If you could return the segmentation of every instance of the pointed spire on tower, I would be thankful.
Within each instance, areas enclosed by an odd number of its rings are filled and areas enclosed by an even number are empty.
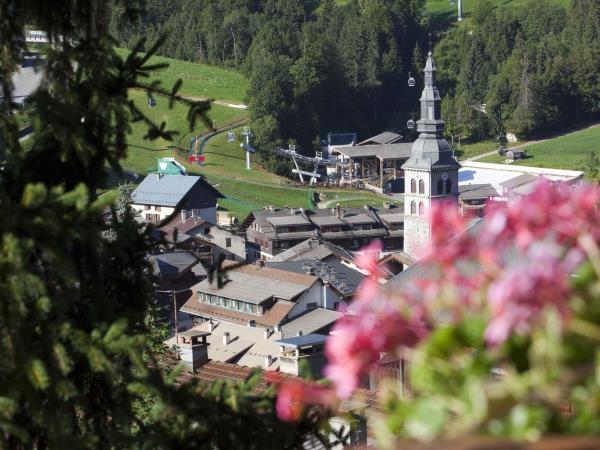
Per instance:
[[[405,165],[407,167],[430,167],[438,165],[447,166],[460,166],[452,156],[448,143],[443,137],[443,132],[445,123],[442,119],[441,114],[441,98],[436,85],[437,79],[436,75],[437,71],[431,49],[428,53],[427,60],[424,69],[424,86],[420,100],[421,107],[420,118],[417,122],[417,130],[419,134],[418,138],[413,144],[410,158]]]

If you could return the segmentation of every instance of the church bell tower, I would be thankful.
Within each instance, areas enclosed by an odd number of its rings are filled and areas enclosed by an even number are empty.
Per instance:
[[[450,200],[458,208],[458,172],[460,165],[452,155],[448,142],[443,138],[444,122],[441,117],[441,99],[436,84],[436,67],[430,50],[424,71],[424,88],[420,99],[421,114],[417,124],[418,138],[412,145],[411,156],[403,166],[405,187],[404,206],[404,252],[416,259],[429,251],[431,239],[431,221],[429,215],[432,204],[437,201]]]

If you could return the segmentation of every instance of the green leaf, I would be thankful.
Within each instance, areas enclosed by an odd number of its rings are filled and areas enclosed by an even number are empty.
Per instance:
[[[26,185],[23,193],[21,202],[24,207],[30,209],[34,209],[40,206],[45,200],[47,196],[47,190],[45,186],[39,182],[35,184],[30,184]]]
[[[431,441],[440,434],[446,422],[448,415],[444,407],[440,402],[433,399],[424,399],[416,402],[414,408],[407,418],[405,429],[409,436],[418,440],[425,441]]]
[[[30,362],[27,374],[29,379],[31,383],[36,389],[41,390],[45,390],[48,386],[49,382],[49,378],[45,367],[43,363],[39,359],[35,359]]]

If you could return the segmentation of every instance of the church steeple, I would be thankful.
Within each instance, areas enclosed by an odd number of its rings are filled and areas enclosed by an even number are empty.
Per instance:
[[[456,207],[458,196],[458,171],[460,165],[452,155],[448,142],[443,138],[444,122],[441,116],[441,98],[436,85],[436,67],[430,50],[424,70],[424,88],[420,99],[421,109],[421,116],[417,123],[417,130],[419,134],[411,149],[411,156],[402,167],[404,171],[405,189],[404,200],[405,204],[404,225],[404,251],[416,259],[429,249],[431,237],[431,223],[429,213],[434,202],[441,201],[450,201],[455,205],[450,207]]]
[[[460,167],[458,163],[453,157],[447,141],[443,138],[444,122],[441,117],[441,98],[436,85],[436,69],[433,57],[430,50],[424,70],[424,88],[420,99],[421,109],[421,116],[417,123],[418,139],[412,144],[411,157],[405,164],[405,168],[431,169],[443,166],[447,169]]]
[[[441,98],[436,85],[436,74],[437,70],[430,50],[424,70],[424,88],[420,99],[421,107],[421,117],[417,124],[417,131],[420,133],[432,134],[441,138],[445,122],[441,119]]]

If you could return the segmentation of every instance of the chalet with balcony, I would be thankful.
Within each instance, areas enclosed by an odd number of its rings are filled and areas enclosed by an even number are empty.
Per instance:
[[[308,239],[324,241],[347,251],[357,251],[376,240],[382,240],[386,252],[401,250],[403,246],[403,231],[404,216],[400,207],[393,205],[386,205],[382,207],[342,208],[338,206],[331,209],[319,209],[312,211],[289,209],[268,209],[251,213],[243,224],[248,241],[260,246],[261,259],[269,259],[284,252]]]
[[[343,297],[329,285],[325,285],[318,276],[266,267],[262,264],[238,266],[230,263],[222,286],[218,286],[217,282],[211,283],[208,279],[192,287],[193,295],[180,310],[199,319],[223,321],[259,327],[276,327],[313,309],[320,308],[334,310],[344,301]]]

